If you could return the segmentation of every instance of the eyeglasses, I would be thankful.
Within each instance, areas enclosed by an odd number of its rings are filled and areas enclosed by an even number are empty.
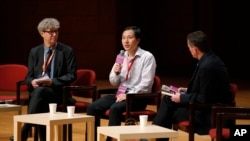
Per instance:
[[[53,30],[55,31],[42,31],[45,32],[51,35],[56,34],[58,34],[59,31],[57,30]]]

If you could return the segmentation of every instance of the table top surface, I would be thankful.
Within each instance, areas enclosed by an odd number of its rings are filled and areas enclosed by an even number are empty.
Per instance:
[[[154,137],[176,137],[178,136],[178,132],[174,130],[170,129],[155,125],[148,125],[144,127],[140,127],[139,125],[133,125],[129,126],[102,126],[97,128],[99,135],[100,133],[103,134],[108,135],[117,138],[134,138],[149,137],[147,138]]]
[[[14,121],[38,124],[44,125],[61,124],[67,124],[76,122],[93,121],[94,121],[94,117],[92,116],[81,114],[75,114],[71,117],[68,117],[68,114],[63,112],[56,112],[55,114],[45,113],[32,114],[18,115],[14,116]]]
[[[120,133],[131,133],[150,132],[150,133],[155,132],[173,132],[173,133],[177,131],[170,129],[155,125],[147,125],[144,127],[139,126],[141,125],[131,125],[129,126],[104,126],[98,127],[98,130],[101,131],[108,131],[106,132],[110,131]]]

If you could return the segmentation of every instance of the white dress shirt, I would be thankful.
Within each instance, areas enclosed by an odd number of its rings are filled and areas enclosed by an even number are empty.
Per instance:
[[[139,47],[138,48],[136,52],[134,61],[133,63],[133,59],[129,59],[127,50],[124,55],[124,61],[123,61],[121,73],[117,75],[113,70],[115,65],[113,66],[109,76],[110,83],[114,86],[118,86],[121,85],[127,87],[127,93],[146,93],[151,92],[155,74],[156,68],[156,62],[154,56],[148,51],[144,50]],[[130,63],[132,63],[131,68],[128,72],[129,64]],[[126,75],[127,77],[128,75],[127,80],[126,79]]]

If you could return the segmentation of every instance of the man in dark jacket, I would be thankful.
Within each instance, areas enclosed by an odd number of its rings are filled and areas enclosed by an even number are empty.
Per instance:
[[[75,57],[73,53],[73,49],[67,45],[57,42],[59,31],[58,32],[60,25],[58,20],[53,18],[44,18],[38,25],[38,30],[43,39],[43,44],[37,46],[31,49],[28,61],[28,73],[26,77],[26,81],[29,85],[30,98],[28,108],[28,114],[40,113],[44,113],[49,111],[49,103],[55,103],[59,104],[62,103],[63,93],[63,86],[68,85],[76,79],[76,64]],[[22,129],[22,141],[26,141],[28,137],[28,132],[31,126],[31,125],[26,123]],[[45,126],[39,126],[40,141],[46,141],[46,130]]]
[[[230,89],[230,82],[228,74],[226,67],[221,59],[212,52],[209,48],[206,34],[201,31],[196,31],[188,34],[187,39],[187,45],[190,52],[193,57],[198,60],[198,62],[195,71],[187,88],[182,87],[178,88],[178,91],[172,96],[164,96],[157,114],[153,122],[153,124],[161,126],[168,128],[171,128],[173,123],[177,123],[181,121],[189,120],[188,113],[188,105],[190,102],[211,103],[231,103],[233,98]],[[211,120],[211,111],[201,110],[203,111],[196,111],[195,116],[195,127],[198,127],[194,130],[199,134],[208,134],[210,126]],[[156,141],[164,140],[166,141],[168,139],[159,139]]]

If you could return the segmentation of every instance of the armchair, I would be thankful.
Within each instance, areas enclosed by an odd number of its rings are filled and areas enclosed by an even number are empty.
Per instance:
[[[78,69],[77,72],[77,79],[69,86],[65,86],[63,89],[63,103],[60,105],[58,105],[57,110],[60,111],[66,112],[66,109],[67,105],[71,105],[71,103],[69,103],[69,99],[72,98],[76,98],[76,100],[74,104],[75,108],[75,111],[79,113],[80,112],[84,112],[89,104],[89,102],[79,100],[77,99],[86,98],[91,98],[92,101],[96,100],[95,99],[96,87],[95,83],[96,79],[96,75],[94,71],[93,70],[83,69]],[[71,141],[72,139],[72,125],[67,125],[69,126],[64,125],[63,132],[63,139],[66,139],[68,134],[68,136],[68,140]],[[35,128],[34,135],[34,140],[37,141],[38,139],[38,135],[37,128]],[[17,97],[21,96],[20,95],[20,88],[18,88],[17,91]],[[17,83],[20,84],[18,85],[24,84],[28,85],[23,81],[21,81]],[[32,133],[33,132],[30,132],[30,137]],[[68,128],[68,131],[65,130],[67,130],[67,126]],[[69,133],[67,134],[66,134],[67,132]]]
[[[152,121],[157,112],[157,110],[160,104],[161,96],[160,90],[161,88],[161,81],[159,77],[155,75],[154,79],[154,83],[152,89],[152,93],[138,94],[127,94],[126,97],[126,112],[123,112],[124,119],[124,123],[127,119],[132,118],[138,119],[139,115],[148,115],[148,121]],[[148,105],[152,105],[156,107],[156,111],[147,109],[140,111],[131,111],[131,104],[134,99],[151,99]],[[97,92],[97,98],[100,98],[102,94],[113,94],[118,90],[116,89],[99,89]],[[106,119],[108,119],[109,115],[109,110],[105,111],[101,117],[101,118]],[[95,119],[98,120],[102,120],[100,119]]]
[[[237,84],[231,83],[230,86],[231,91],[233,96],[233,100],[231,104],[229,105],[214,104],[210,104],[194,103],[190,103],[189,106],[189,120],[185,121],[183,121],[174,125],[173,124],[173,129],[176,130],[180,129],[181,130],[187,132],[188,132],[189,140],[190,141],[194,141],[194,137],[195,133],[194,128],[194,116],[195,110],[206,110],[210,109],[211,110],[213,106],[234,106],[236,105],[235,101],[235,97],[238,90],[238,88]]]
[[[28,93],[27,96],[21,95],[21,92],[28,92],[28,88],[25,84],[23,80],[24,80],[26,75],[28,71],[28,69],[25,65],[15,64],[3,64],[5,65],[0,65],[0,76],[1,80],[0,87],[0,101],[10,100],[17,104],[23,103],[21,104],[26,104],[28,100]],[[17,93],[13,95],[11,93]],[[8,93],[10,94],[7,94]]]
[[[221,107],[216,106],[212,107],[212,128],[210,129],[209,134],[212,140],[216,139],[216,141],[221,141],[227,139],[227,140],[231,138],[230,136],[230,132],[232,132],[230,128],[223,127],[223,125],[224,121],[230,119],[234,121],[232,126],[231,124],[231,126],[232,128],[235,124],[236,126],[235,120],[238,119],[250,120],[250,108],[248,107]]]
[[[96,83],[96,74],[93,70],[85,69],[78,69],[77,72],[77,79],[69,86],[64,86],[63,90],[64,94],[63,93],[64,98],[63,99],[63,103],[62,107],[63,111],[66,111],[66,106],[68,105],[72,105],[72,103],[70,103],[69,98],[71,98],[75,100],[73,105],[75,106],[75,111],[76,113],[85,112],[88,106],[91,102],[95,101],[96,97],[96,91],[97,87],[95,83]]]
[[[96,83],[96,75],[95,71],[88,69],[78,69],[77,72],[77,79],[69,86],[64,86],[63,91],[63,104],[59,106],[62,108],[62,111],[66,112],[66,108],[68,105],[72,105],[72,102],[69,101],[69,99],[73,100],[74,99],[73,105],[75,106],[75,112],[77,113],[86,112],[86,110],[88,106],[91,102],[95,101],[96,97],[96,91],[97,87],[95,83]],[[71,141],[72,141],[72,124],[67,124],[69,125],[64,125],[64,134],[66,131],[68,126],[68,140]],[[65,133],[63,138],[67,138]],[[85,137],[87,138],[87,133]]]

